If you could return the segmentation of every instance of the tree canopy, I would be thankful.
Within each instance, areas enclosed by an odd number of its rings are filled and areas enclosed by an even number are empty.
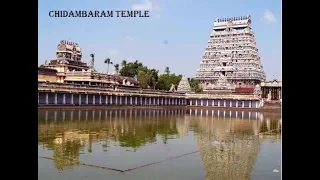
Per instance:
[[[121,68],[119,69],[119,73],[123,76],[132,77],[137,79],[141,88],[146,88],[162,90],[169,90],[172,84],[177,88],[180,81],[182,77],[182,75],[176,75],[175,73],[171,73],[169,69],[169,67],[165,67],[164,74],[159,74],[159,70],[157,70],[153,68],[149,68],[142,63],[137,60],[133,62],[127,62],[126,60],[122,60],[121,64]],[[192,90],[197,92],[201,92],[202,90],[199,85],[199,83],[196,79],[192,78],[188,78],[188,80],[190,84]]]

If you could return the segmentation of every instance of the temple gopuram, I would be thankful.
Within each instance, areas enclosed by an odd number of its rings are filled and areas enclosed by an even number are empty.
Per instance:
[[[118,73],[109,74],[97,72],[94,69],[94,54],[90,54],[91,59],[89,65],[82,61],[82,50],[78,44],[73,42],[62,40],[58,45],[56,49],[56,59],[47,61],[46,59],[45,63],[38,68],[38,81],[41,82],[62,83],[66,83],[88,85],[107,86],[114,85],[125,86],[129,86],[133,87],[137,84],[137,80],[133,78],[120,76]]]
[[[209,92],[215,89],[228,89],[230,90],[238,88],[251,88],[248,90],[238,90],[241,91],[253,91],[254,87],[266,78],[256,44],[254,32],[251,27],[251,17],[248,16],[241,17],[225,18],[216,20],[203,56],[200,64],[200,68],[197,70],[196,77],[200,82],[202,87],[205,92]]]

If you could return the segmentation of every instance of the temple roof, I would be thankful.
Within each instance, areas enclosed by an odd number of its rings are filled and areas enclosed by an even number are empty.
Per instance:
[[[38,74],[47,75],[56,75],[57,74],[57,70],[49,68],[42,67],[38,67]]]
[[[191,88],[187,78],[184,76],[180,81],[178,86],[177,89],[178,92],[190,92],[191,90]]]

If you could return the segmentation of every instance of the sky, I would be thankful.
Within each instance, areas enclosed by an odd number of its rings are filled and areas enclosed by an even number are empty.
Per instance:
[[[103,63],[106,58],[110,58],[115,63],[120,64],[122,60],[133,61],[138,60],[149,67],[157,69],[162,73],[167,65],[172,73],[181,74],[187,77],[195,77],[196,71],[199,66],[212,30],[214,19],[225,17],[234,17],[251,15],[252,21],[252,28],[255,33],[257,43],[263,66],[267,76],[267,80],[277,79],[281,80],[282,59],[281,52],[281,0],[166,0],[57,0],[53,1],[39,0],[38,23],[38,65],[42,64],[47,60],[55,59],[55,51],[58,44],[61,40],[69,40],[79,44],[83,52],[83,62],[89,62],[91,53],[95,53],[95,70],[102,72],[107,72],[107,66]],[[131,10],[134,9],[149,10],[150,18],[144,18],[63,18],[49,17],[49,11],[55,10]]]

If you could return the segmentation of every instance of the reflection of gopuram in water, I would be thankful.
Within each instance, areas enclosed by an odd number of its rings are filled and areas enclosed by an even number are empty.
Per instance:
[[[192,123],[197,127],[196,134],[197,143],[199,147],[201,159],[206,172],[206,180],[249,180],[252,169],[256,161],[257,156],[260,150],[261,137],[258,133],[280,128],[279,120],[264,120],[262,114],[257,114],[258,119],[253,121],[249,120],[249,118],[242,118],[244,115],[232,117],[233,116],[226,117],[224,112],[220,112],[218,117],[202,116],[196,116],[192,117],[193,122]]]

